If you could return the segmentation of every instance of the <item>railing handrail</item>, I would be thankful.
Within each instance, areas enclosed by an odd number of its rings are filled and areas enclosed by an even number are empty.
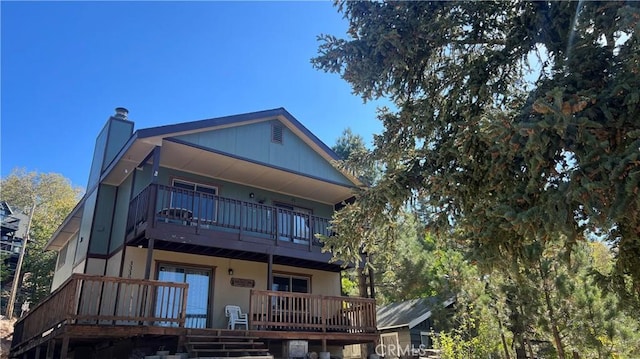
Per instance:
[[[235,198],[209,194],[193,190],[185,189],[173,186],[166,185],[162,184],[155,184],[158,188],[160,190],[178,190],[184,193],[191,193],[198,197],[207,198],[212,198],[229,201],[236,202],[244,206],[260,207],[264,207],[266,209],[278,210],[284,212],[300,214],[301,216],[305,216],[324,219],[330,219],[330,218],[319,216],[305,212],[301,212],[297,211],[261,203],[251,202]],[[189,209],[182,207],[170,207],[173,208],[178,208]],[[147,187],[153,186],[154,184],[152,184]]]
[[[140,284],[138,283],[154,285],[160,283],[164,285],[169,285],[184,288],[188,288],[188,284],[181,282],[173,282],[165,281],[150,279],[140,279],[120,277],[116,277],[100,275],[94,275],[78,273],[75,273],[71,276],[81,279],[98,279],[105,282],[116,282],[134,284]]]
[[[375,299],[373,298],[356,297],[342,296],[336,296],[315,294],[294,292],[289,292],[269,290],[251,289],[251,294],[260,294],[273,295],[285,297],[298,298],[315,298],[319,297],[324,298],[330,300],[344,300],[346,299],[350,301],[368,303],[375,303]]]

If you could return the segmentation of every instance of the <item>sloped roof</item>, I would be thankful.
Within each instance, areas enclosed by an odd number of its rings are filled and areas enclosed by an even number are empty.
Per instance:
[[[303,125],[292,115],[282,107],[273,109],[207,119],[141,129],[137,131],[137,138],[162,137],[167,137],[185,133],[196,132],[214,128],[233,126],[254,121],[278,117],[286,120],[285,122],[292,129],[301,137],[311,142],[316,146],[318,152],[334,160],[338,160],[339,158],[332,149],[325,144]]]
[[[116,157],[103,173],[100,182],[117,185],[125,178],[127,173],[137,167],[144,158],[148,156],[153,147],[162,145],[164,141],[168,141],[182,135],[201,132],[259,122],[277,119],[317,153],[330,163],[339,159],[336,153],[319,139],[293,116],[283,108],[274,109],[228,116],[141,129],[135,131],[129,140]],[[355,186],[362,185],[361,181],[350,173],[339,168],[335,168],[340,172]]]
[[[421,323],[430,317],[434,308],[440,299],[435,297],[422,298],[392,303],[377,308],[377,328],[380,330],[404,327],[412,328]],[[448,306],[454,302],[453,298],[444,301],[443,305]]]

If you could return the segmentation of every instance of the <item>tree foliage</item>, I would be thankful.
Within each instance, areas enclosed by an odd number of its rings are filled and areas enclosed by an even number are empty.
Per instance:
[[[374,186],[362,190],[356,202],[339,212],[333,223],[338,236],[329,243],[338,257],[356,261],[361,249],[371,253],[385,250],[397,237],[395,217],[409,203],[420,201],[428,228],[465,244],[469,256],[483,268],[507,268],[516,261],[539,263],[542,250],[533,257],[527,252],[535,242],[543,249],[548,241],[561,240],[562,255],[568,259],[574,245],[596,234],[608,242],[616,255],[610,282],[626,305],[640,303],[640,59],[640,11],[636,2],[488,2],[356,2],[338,1],[337,6],[349,21],[348,39],[322,34],[319,55],[311,61],[317,68],[340,74],[364,100],[385,96],[394,101],[398,111],[382,110],[379,116],[385,131],[376,138],[369,160],[384,163],[384,172]]]
[[[44,251],[44,247],[54,232],[78,202],[83,189],[73,187],[68,179],[59,174],[49,173],[28,172],[23,169],[14,169],[11,174],[0,181],[1,193],[0,191],[1,200],[8,202],[14,209],[29,213],[31,208],[35,205],[27,250],[24,261],[22,272],[25,276],[25,286],[23,290],[32,303],[36,303],[49,294],[52,278],[55,268],[56,257],[54,252]]]

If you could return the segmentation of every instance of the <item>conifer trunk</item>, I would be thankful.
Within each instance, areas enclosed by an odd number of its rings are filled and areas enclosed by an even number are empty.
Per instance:
[[[539,259],[539,271],[543,284],[543,288],[545,300],[546,305],[550,324],[553,336],[555,346],[557,350],[559,359],[565,359],[565,355],[557,325],[557,321],[555,315],[551,301],[550,292],[547,283],[547,277],[544,273],[542,268],[542,264]]]
[[[527,339],[527,350],[528,348],[530,358],[535,358],[535,356],[532,348],[531,343],[529,339]]]
[[[497,307],[495,307],[496,317],[497,318],[500,332],[501,338],[502,343],[505,354],[505,359],[510,359],[510,355],[507,344],[505,336],[503,330],[502,320],[499,317],[499,312]]]

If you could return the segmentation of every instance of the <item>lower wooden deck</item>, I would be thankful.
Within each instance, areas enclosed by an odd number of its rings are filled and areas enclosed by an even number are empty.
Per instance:
[[[250,290],[250,303],[246,327],[239,330],[195,328],[189,328],[186,320],[187,284],[124,278],[73,274],[66,282],[15,324],[10,357],[19,358],[40,358],[42,350],[46,350],[46,358],[65,358],[77,348],[83,347],[89,351],[72,357],[92,357],[91,353],[118,342],[129,341],[149,342],[158,341],[158,346],[162,346],[162,341],[175,343],[176,349],[184,345],[184,339],[194,335],[215,337],[226,336],[246,336],[274,342],[283,342],[289,340],[304,340],[322,345],[323,352],[327,345],[342,345],[375,342],[377,337],[375,323],[375,303],[374,299],[315,295],[300,293],[254,290]],[[112,358],[129,356],[106,356]]]
[[[303,340],[323,346],[340,346],[354,344],[374,343],[378,335],[374,333],[329,333],[297,331],[247,330],[207,329],[197,329],[178,327],[166,327],[143,325],[103,325],[65,324],[40,337],[31,340],[13,348],[10,354],[10,358],[66,358],[70,356],[77,358],[87,355],[86,348],[103,348],[120,341],[135,339],[139,346],[151,343],[161,343],[176,349],[183,349],[185,338],[190,336],[219,337],[257,338],[263,341],[269,341],[277,343],[292,340]],[[73,353],[79,348],[85,348],[80,356]]]

